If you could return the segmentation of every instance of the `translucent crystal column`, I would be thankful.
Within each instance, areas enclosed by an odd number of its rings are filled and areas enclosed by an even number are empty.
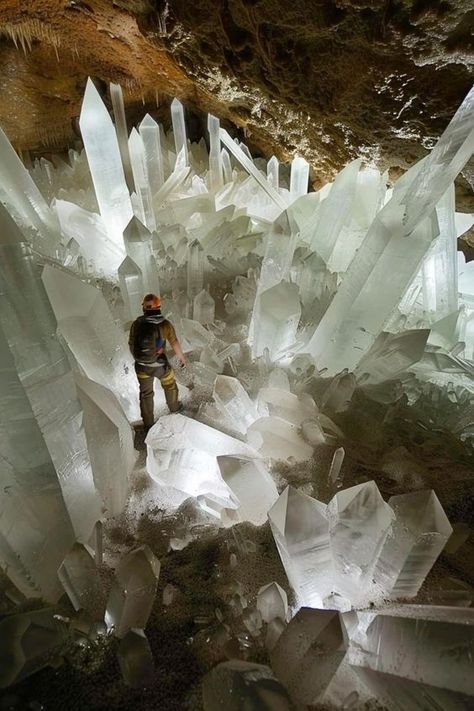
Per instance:
[[[268,513],[271,529],[287,576],[300,604],[315,607],[323,607],[323,600],[332,592],[334,575],[330,544],[329,525],[326,505],[288,486]]]
[[[436,207],[440,234],[430,248],[423,262],[421,273],[422,280],[424,309],[429,315],[430,323],[435,322],[457,310],[458,306],[457,271],[457,238],[455,224],[455,204],[454,185],[452,183]]]
[[[109,236],[112,240],[120,244],[122,239],[122,233],[133,214],[129,192],[125,178],[119,146],[115,129],[108,112],[91,79],[89,78],[84,96],[79,123],[82,137],[101,215],[106,225]]]
[[[176,153],[177,159],[181,151],[183,156],[183,165],[188,167],[189,163],[186,130],[183,104],[176,98],[174,98],[171,104],[171,114]]]
[[[120,641],[117,652],[117,656],[123,679],[127,686],[138,689],[139,688],[149,687],[153,682],[154,664],[153,657],[149,643],[143,630],[135,628],[127,633]]]
[[[330,524],[330,547],[335,569],[335,591],[348,599],[355,605],[368,591],[377,559],[384,544],[394,517],[392,509],[384,502],[374,481],[370,481],[338,492],[328,504],[327,513]]]
[[[99,498],[94,485],[85,437],[82,428],[82,413],[68,359],[56,336],[57,324],[33,254],[13,221],[0,205],[0,324],[13,357],[19,379],[33,411],[58,477],[65,503],[77,537],[85,541],[89,539],[93,528],[100,515]]]
[[[143,142],[147,173],[152,196],[164,185],[164,174],[161,141],[159,125],[148,113],[139,125],[139,132]]]
[[[348,164],[336,177],[327,198],[321,204],[316,223],[312,229],[311,247],[328,263],[339,235],[345,223],[349,221],[355,196],[358,172],[360,167],[360,158]]]
[[[127,256],[120,265],[117,271],[118,273],[120,288],[124,305],[124,315],[125,321],[131,321],[141,315],[143,296],[149,291],[144,287],[143,273],[134,260]]]
[[[108,627],[113,627],[115,636],[122,638],[131,628],[144,628],[150,615],[155,597],[160,571],[160,563],[149,547],[145,544],[124,556],[117,567],[114,580],[108,599],[105,620]]]
[[[75,543],[64,559],[58,570],[58,576],[64,589],[76,611],[83,610],[93,619],[102,621],[105,609],[105,596],[97,567],[90,553],[83,544]]]
[[[128,142],[128,131],[126,121],[125,109],[123,95],[121,86],[114,83],[110,83],[109,88],[115,122],[115,129],[117,137],[123,169],[128,188],[132,193],[134,184]]]
[[[136,192],[145,218],[145,224],[150,231],[156,230],[156,224],[152,200],[152,194],[149,182],[145,152],[143,142],[141,136],[135,128],[133,128],[130,135],[129,142],[129,150],[135,187]]]
[[[336,611],[310,609],[303,606],[292,619],[283,632],[271,653],[272,666],[277,676],[285,685],[294,699],[306,706],[314,706],[329,684],[345,656],[345,636],[340,616]]]
[[[203,289],[204,269],[204,256],[203,249],[199,242],[195,240],[188,246],[187,273],[187,296],[192,299]]]
[[[290,185],[290,195],[293,201],[294,200],[308,192],[309,165],[305,159],[296,155],[291,164]]]
[[[212,324],[215,318],[215,302],[214,300],[207,290],[203,289],[194,297],[193,308],[193,315],[194,319],[205,325]]]
[[[258,332],[257,323],[259,317],[260,299],[261,294],[272,287],[278,285],[289,276],[291,266],[297,238],[297,233],[295,229],[294,221],[289,215],[287,210],[272,224],[271,230],[265,239],[265,251],[260,274],[257,284],[257,291],[249,328],[248,342],[252,347],[253,356],[260,355],[255,348],[255,339]]]
[[[274,189],[278,190],[279,186],[279,163],[278,159],[273,155],[268,161],[267,166],[267,179],[270,184]]]
[[[415,491],[408,494],[390,497],[389,503],[395,514],[392,533],[387,539],[382,549],[375,573],[375,580],[394,598],[414,597],[446,544],[453,530],[434,491]]]
[[[282,282],[259,294],[254,321],[254,340],[253,351],[256,356],[261,355],[268,349],[270,359],[274,360],[285,352],[295,343],[297,330],[301,314],[301,308],[298,289],[296,285],[285,282]]]
[[[151,293],[160,294],[159,276],[155,258],[153,254],[152,236],[150,230],[138,220],[136,216],[133,216],[124,231],[123,236],[126,252],[129,257],[136,263],[142,272],[144,293]]]
[[[220,124],[219,119],[209,114],[207,124],[209,135],[210,144],[209,157],[209,162],[210,184],[211,190],[217,192],[223,185],[223,171],[220,138],[219,134]]]
[[[229,420],[229,425],[244,435],[248,428],[258,417],[255,405],[251,401],[247,393],[238,379],[223,375],[218,375],[215,380],[213,392],[213,398],[223,412]]]
[[[125,505],[129,489],[129,478],[136,460],[136,452],[134,448],[133,431],[118,400],[111,390],[77,373],[76,382],[84,414],[84,426],[95,483],[101,496],[108,516],[115,516],[121,513]]]

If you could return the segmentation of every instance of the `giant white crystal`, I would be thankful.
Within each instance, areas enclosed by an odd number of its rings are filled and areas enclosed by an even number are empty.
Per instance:
[[[101,215],[107,227],[107,231],[111,240],[120,244],[123,230],[132,216],[132,208],[115,129],[108,112],[91,79],[88,79],[83,101],[79,123]]]

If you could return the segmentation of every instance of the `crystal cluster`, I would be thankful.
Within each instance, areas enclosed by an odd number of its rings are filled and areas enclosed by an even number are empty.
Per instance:
[[[433,428],[442,427],[469,446],[473,441],[474,268],[457,251],[457,239],[473,221],[455,212],[454,181],[474,150],[474,89],[470,92],[431,152],[387,189],[387,176],[356,159],[318,192],[308,193],[309,164],[297,155],[289,166],[252,157],[247,147],[221,128],[217,117],[208,117],[209,146],[188,141],[184,108],[176,98],[171,105],[172,130],[167,133],[149,114],[129,134],[120,86],[110,86],[114,123],[92,80],[88,80],[79,123],[85,150],[24,166],[0,129],[0,450],[2,458],[0,513],[0,564],[21,594],[55,603],[64,591],[87,631],[104,623],[120,638],[118,657],[125,683],[135,688],[151,682],[155,666],[145,632],[157,588],[159,562],[147,545],[128,552],[119,563],[107,600],[96,565],[101,563],[100,534],[104,518],[119,515],[124,509],[136,460],[131,425],[139,419],[137,385],[125,335],[146,291],[161,294],[164,315],[173,322],[189,365],[179,376],[181,398],[193,407],[185,414],[163,415],[163,395],[156,393],[157,422],[148,435],[146,468],[157,491],[170,493],[175,507],[189,506],[220,527],[246,521],[260,526],[268,517],[285,570],[302,608],[291,621],[286,594],[275,581],[260,589],[255,605],[247,605],[237,584],[231,604],[245,626],[241,644],[264,635],[277,678],[301,704],[312,704],[325,695],[347,708],[360,696],[359,682],[395,707],[398,688],[405,708],[421,709],[419,698],[430,698],[433,708],[451,708],[467,692],[466,661],[472,652],[472,617],[446,608],[439,619],[427,609],[352,611],[375,601],[414,597],[453,530],[434,492],[420,489],[384,501],[373,481],[342,489],[347,458],[341,421],[360,395],[367,400],[376,433],[378,412],[406,404]],[[209,673],[203,688],[205,708],[291,707],[286,693],[267,667],[233,660]],[[66,635],[50,612],[34,611],[1,622],[9,657],[1,681],[4,686],[55,660]],[[335,496],[326,504],[290,487],[278,496],[274,473],[312,465],[328,446],[334,449],[324,484]],[[409,452],[400,447],[384,457],[382,470],[401,482],[412,476]],[[442,674],[437,658],[450,653],[460,660],[456,673]],[[214,635],[228,652],[233,642],[223,623]],[[171,549],[185,546],[192,536],[188,531],[170,541]],[[97,538],[94,558],[87,546]],[[173,589],[167,588],[166,600],[172,605]]]
[[[327,505],[288,486],[268,513],[273,534],[289,580],[301,604],[309,607],[345,610],[390,598],[406,598],[415,597],[428,573],[450,537],[453,530],[434,491],[419,491],[392,497],[386,504],[373,480],[338,492]]]

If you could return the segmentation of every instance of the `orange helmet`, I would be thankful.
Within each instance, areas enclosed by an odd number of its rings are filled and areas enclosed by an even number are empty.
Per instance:
[[[144,311],[154,310],[159,309],[161,305],[160,297],[154,294],[150,293],[144,296],[142,303],[142,307]]]

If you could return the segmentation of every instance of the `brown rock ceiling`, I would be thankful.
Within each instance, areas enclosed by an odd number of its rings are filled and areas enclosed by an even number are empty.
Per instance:
[[[88,74],[103,83],[105,99],[107,82],[122,83],[131,122],[147,111],[159,117],[156,100],[164,107],[174,94],[198,111],[209,111],[241,128],[251,149],[268,156],[274,153],[283,158],[298,152],[310,160],[314,185],[320,184],[358,153],[376,160],[380,168],[392,167],[394,175],[425,153],[439,135],[472,84],[474,0],[224,0],[33,0],[0,0],[0,124],[18,149],[44,152],[62,149],[74,143],[83,90]]]

